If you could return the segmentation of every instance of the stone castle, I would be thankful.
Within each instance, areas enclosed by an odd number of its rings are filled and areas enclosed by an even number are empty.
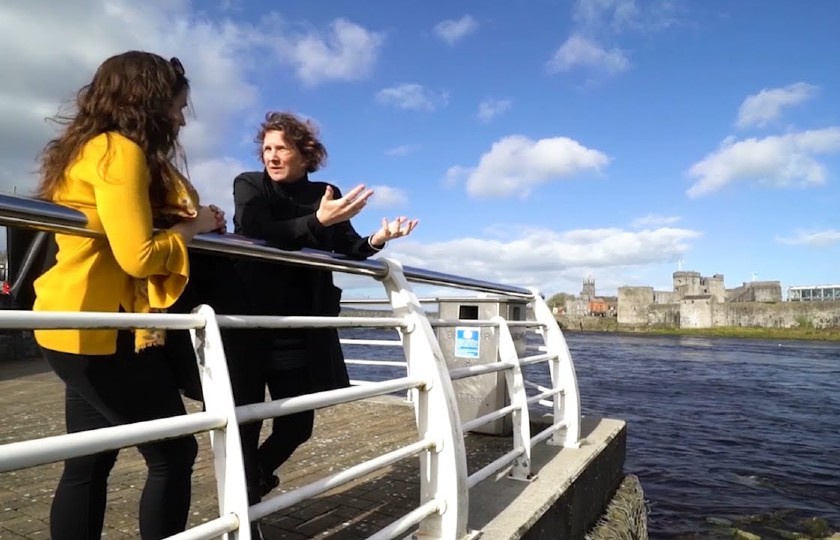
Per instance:
[[[618,288],[617,319],[618,325],[635,326],[657,326],[679,328],[706,328],[722,326],[790,327],[806,324],[819,328],[840,325],[840,302],[799,303],[783,301],[780,281],[750,281],[731,289],[726,289],[722,273],[707,277],[693,271],[678,271],[673,273],[673,291],[657,291],[647,286],[627,286]]]

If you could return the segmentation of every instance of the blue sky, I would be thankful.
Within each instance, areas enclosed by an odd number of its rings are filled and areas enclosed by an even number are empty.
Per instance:
[[[679,1],[606,0],[494,2],[368,2],[152,1],[142,8],[126,0],[85,0],[73,8],[42,1],[0,6],[0,41],[2,73],[14,75],[0,81],[0,111],[3,115],[0,187],[24,192],[33,184],[32,161],[51,133],[43,120],[87,80],[105,56],[135,47],[181,58],[193,83],[194,116],[184,134],[191,175],[207,201],[230,207],[230,183],[238,171],[257,168],[252,135],[265,110],[292,110],[315,120],[330,154],[327,167],[312,176],[348,189],[361,182],[374,187],[376,205],[353,220],[361,234],[373,232],[383,216],[404,215],[422,220],[414,235],[391,245],[385,253],[411,265],[539,288],[548,294],[579,291],[583,278],[592,275],[601,294],[613,294],[622,285],[649,285],[669,290],[672,271],[680,268],[725,275],[727,288],[752,279],[782,281],[782,286],[839,283],[840,130],[839,3],[829,0]],[[342,280],[349,296],[376,294],[378,287],[355,278]]]

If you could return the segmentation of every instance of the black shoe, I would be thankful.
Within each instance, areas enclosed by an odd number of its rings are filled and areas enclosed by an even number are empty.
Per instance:
[[[280,481],[277,475],[272,474],[270,475],[263,475],[261,476],[259,485],[260,497],[263,497],[269,493],[275,488],[279,486]]]

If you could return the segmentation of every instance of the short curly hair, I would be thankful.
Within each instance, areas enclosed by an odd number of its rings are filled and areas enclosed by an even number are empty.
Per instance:
[[[304,158],[307,172],[311,173],[316,171],[326,164],[327,150],[318,138],[317,129],[312,122],[302,119],[291,113],[269,111],[265,116],[265,121],[261,123],[254,141],[258,145],[257,152],[259,159],[263,158],[263,144],[266,134],[271,131],[278,131],[283,132],[286,142],[294,145]]]

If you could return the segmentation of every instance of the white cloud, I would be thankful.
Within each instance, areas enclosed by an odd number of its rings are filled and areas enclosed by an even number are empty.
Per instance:
[[[578,0],[573,13],[573,18],[578,26],[589,31],[602,31],[609,30],[615,32],[632,31],[650,33],[663,30],[679,23],[680,2],[672,0],[638,3],[634,0]]]
[[[442,106],[448,105],[448,93],[444,92],[437,93],[424,88],[422,85],[414,83],[404,83],[398,85],[380,90],[376,95],[376,99],[383,104],[395,106],[401,109],[419,111],[432,111]]]
[[[639,9],[634,0],[579,0],[574,8],[573,17],[576,23],[585,27],[608,26],[618,29],[628,26],[633,26],[639,17]]]
[[[699,232],[688,229],[662,227],[658,229],[634,232],[615,228],[603,229],[585,229],[560,232],[544,229],[532,229],[523,231],[514,239],[474,238],[459,238],[443,242],[424,244],[406,239],[389,246],[387,256],[394,257],[405,265],[436,269],[442,272],[520,286],[535,286],[546,292],[568,289],[569,278],[579,287],[579,276],[585,275],[595,269],[611,269],[609,273],[630,267],[675,262],[691,249],[691,241],[701,236]],[[621,284],[620,277],[615,282]]]
[[[803,82],[799,82],[781,88],[763,89],[756,94],[748,96],[740,106],[735,126],[739,128],[758,127],[763,127],[779,116],[783,108],[799,104],[812,98],[818,92],[818,87]]]
[[[385,151],[385,154],[389,156],[405,156],[416,151],[420,148],[420,145],[414,144],[407,144],[405,145],[400,145],[389,149]]]
[[[202,11],[192,11],[188,0],[152,0],[142,5],[126,0],[80,0],[74,4],[36,0],[24,3],[0,3],[0,72],[13,75],[0,78],[0,157],[0,191],[17,187],[18,193],[30,193],[36,184],[37,155],[55,131],[43,119],[55,114],[61,104],[70,100],[77,89],[89,82],[97,66],[109,56],[133,49],[148,50],[166,56],[179,56],[191,81],[191,99],[195,112],[182,134],[192,178],[206,202],[220,204],[232,218],[231,185],[235,173],[258,164],[244,165],[225,154],[249,139],[263,113],[259,108],[258,89],[248,78],[255,72],[284,61],[293,64],[297,76],[308,85],[330,80],[354,80],[371,72],[384,38],[342,18],[333,21],[327,33],[297,33],[274,13],[266,14],[260,27],[227,19],[211,20]]]
[[[589,170],[598,171],[609,163],[607,155],[599,151],[585,147],[576,141],[565,137],[546,138],[535,141],[520,135],[512,135],[495,142],[488,153],[482,155],[477,166],[470,168],[460,166],[450,167],[446,174],[446,181],[451,184],[466,178],[467,193],[477,197],[505,197],[513,195],[523,198],[527,197],[534,187],[552,180],[570,176]]]
[[[479,104],[478,117],[482,122],[488,122],[497,116],[507,111],[512,106],[512,101],[508,99],[488,99],[483,101]]]
[[[606,49],[594,40],[580,35],[571,35],[557,50],[547,64],[547,68],[551,73],[564,72],[577,68],[588,68],[611,74],[619,73],[628,69],[631,64],[625,52],[618,48]]]
[[[408,203],[408,197],[404,190],[388,186],[380,185],[370,187],[375,192],[369,201],[370,206],[377,208],[393,208],[403,206]]]
[[[840,244],[840,230],[833,229],[819,230],[813,230],[797,229],[791,236],[785,237],[776,237],[778,243],[789,245],[798,245],[814,247],[823,247]]]
[[[567,40],[556,50],[545,66],[550,73],[560,73],[582,68],[605,75],[614,75],[630,69],[631,64],[627,51],[619,46],[607,47],[604,43],[619,43],[622,34],[631,33],[649,36],[680,23],[683,0],[665,0],[653,2],[638,2],[634,0],[577,0],[573,8],[573,27]]]
[[[371,73],[375,64],[384,41],[384,34],[370,31],[359,25],[344,19],[337,19],[330,24],[330,31],[326,33],[313,31],[303,36],[280,42],[280,54],[285,57],[294,65],[297,76],[306,84],[313,86],[328,81],[353,81],[363,79]]]
[[[444,175],[443,181],[443,185],[447,187],[454,187],[469,177],[473,169],[468,167],[460,166],[456,165],[448,168]]]
[[[632,224],[633,228],[638,229],[663,226],[672,225],[680,221],[682,217],[676,216],[667,216],[655,214],[648,214],[648,215],[635,219]]]
[[[25,4],[2,3],[0,10],[0,72],[14,75],[0,78],[0,139],[3,143],[0,147],[0,188],[7,189],[17,185],[19,193],[30,193],[36,183],[36,157],[54,132],[44,118],[55,114],[62,103],[73,97],[75,91],[90,80],[95,69],[108,56],[132,49],[150,50],[165,56],[179,56],[193,85],[191,97],[196,115],[184,130],[183,139],[194,181],[207,202],[215,202],[232,214],[232,206],[213,198],[221,195],[215,182],[224,182],[229,188],[233,178],[231,163],[221,150],[224,145],[223,134],[229,134],[237,118],[256,105],[257,90],[246,78],[259,34],[252,27],[228,22],[214,22],[188,11],[186,2],[169,3],[154,1],[140,6],[127,0],[81,0],[73,5],[43,1],[32,1]]]
[[[433,30],[436,36],[447,43],[451,45],[455,43],[470,34],[475,32],[478,28],[478,22],[470,15],[466,15],[456,20],[444,20],[435,25]]]
[[[737,141],[731,138],[726,139],[720,148],[689,168],[688,175],[696,180],[686,193],[691,197],[696,197],[712,193],[737,180],[755,180],[770,187],[812,186],[822,184],[826,181],[827,173],[826,167],[817,160],[816,156],[840,152],[840,127],[831,127],[822,129],[796,132],[759,139],[753,138]]]

